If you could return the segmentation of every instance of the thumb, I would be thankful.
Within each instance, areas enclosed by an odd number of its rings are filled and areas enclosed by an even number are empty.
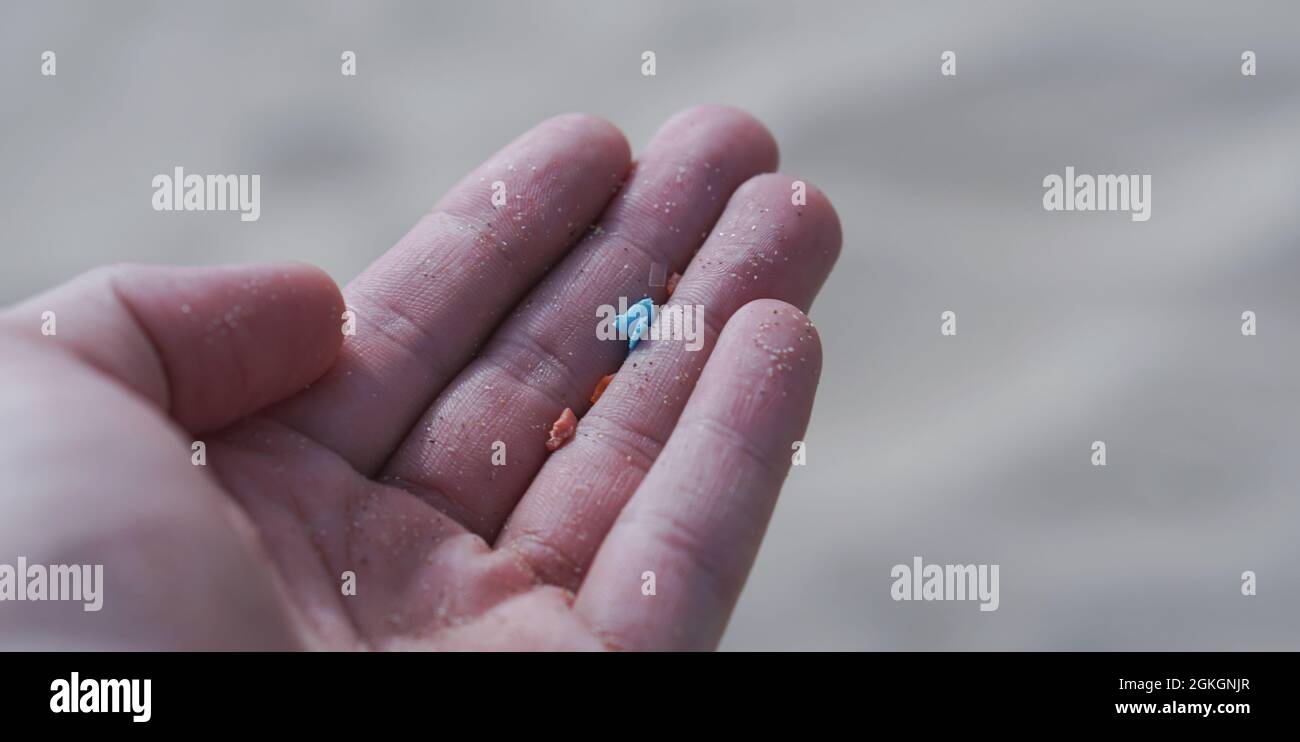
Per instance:
[[[341,344],[340,317],[345,305],[336,284],[323,271],[303,263],[202,268],[181,268],[127,265],[96,269],[5,312],[5,324],[69,351],[152,401],[188,430],[196,433],[219,428],[306,387],[331,365]]]

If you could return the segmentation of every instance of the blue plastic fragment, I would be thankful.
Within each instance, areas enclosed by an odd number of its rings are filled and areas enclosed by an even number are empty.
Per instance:
[[[625,332],[628,338],[628,347],[629,351],[634,349],[641,339],[649,336],[650,326],[653,321],[654,313],[654,305],[652,299],[647,297],[632,305],[625,314],[617,315],[615,321],[617,329],[621,332]]]

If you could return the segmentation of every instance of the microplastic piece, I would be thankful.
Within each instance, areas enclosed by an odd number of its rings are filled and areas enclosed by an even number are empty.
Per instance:
[[[657,263],[653,263],[650,268],[648,283],[649,287],[657,287],[664,286],[667,276],[668,265]]]
[[[596,386],[591,396],[590,401],[593,405],[596,403],[615,376],[613,373],[603,376]]]
[[[665,288],[668,296],[671,297],[675,290],[682,276],[681,273],[673,272],[667,280]]]
[[[654,305],[652,300],[648,297],[639,301],[628,309],[626,313],[615,317],[616,327],[621,332],[625,332],[628,338],[628,347],[629,351],[633,350],[643,337],[648,337],[651,323],[654,317]]]
[[[553,424],[549,438],[546,443],[547,450],[553,452],[563,447],[573,437],[577,423],[577,419],[572,410],[566,407],[559,417]]]

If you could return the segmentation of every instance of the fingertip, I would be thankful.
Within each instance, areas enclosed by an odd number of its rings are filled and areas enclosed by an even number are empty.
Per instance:
[[[631,147],[626,137],[619,127],[607,119],[598,115],[582,112],[569,112],[554,116],[539,125],[546,128],[552,126],[577,135],[608,154],[612,160],[630,162],[631,158]]]
[[[781,300],[765,298],[751,301],[739,309],[725,325],[716,352],[728,361],[730,373],[757,379],[786,380],[785,390],[806,386],[815,388],[820,376],[823,357],[819,333],[807,315],[797,307]]]
[[[742,306],[727,324],[727,329],[731,329],[734,322],[736,329],[767,326],[780,329],[775,332],[781,339],[793,339],[802,338],[807,342],[813,342],[820,350],[820,338],[817,330],[811,319],[799,308],[788,302],[771,298],[759,298],[751,301]]]
[[[830,260],[832,264],[836,261],[842,248],[843,232],[842,225],[838,212],[828,195],[821,189],[809,181],[798,178],[791,180],[791,185],[797,182],[804,183],[806,188],[806,201],[804,214],[796,216],[812,215],[821,222],[826,233],[825,246],[830,256]]]
[[[502,246],[543,247],[536,242],[563,229],[568,234],[586,227],[626,179],[631,166],[631,147],[622,132],[606,119],[587,113],[565,113],[543,120],[489,157],[435,203],[433,212],[446,212],[481,228]],[[496,219],[497,212],[509,205],[510,219]],[[506,199],[501,202],[492,200],[500,195]]]
[[[171,413],[184,426],[195,431],[217,427],[303,389],[326,371],[334,361],[341,346],[344,302],[337,284],[321,269],[303,262],[202,268],[141,268],[118,274],[117,287],[157,346],[171,382]]]
[[[322,315],[329,317],[332,324],[347,307],[340,287],[326,271],[312,264],[301,262],[287,262],[256,267],[256,273],[270,276],[273,284],[281,285],[287,291],[287,296],[306,310],[305,314],[318,317]]]
[[[267,355],[278,359],[277,365],[286,370],[286,388],[300,389],[319,378],[334,362],[344,342],[348,308],[339,286],[328,273],[315,265],[299,262],[254,266],[248,291],[260,310],[268,315],[257,330],[261,337],[257,343],[266,346],[279,343],[279,349],[264,348]],[[256,282],[260,279],[266,283],[256,291]],[[268,381],[267,388],[274,386]]]
[[[704,104],[694,106],[678,112],[668,119],[655,136],[656,141],[671,143],[682,137],[697,138],[706,144],[712,141],[730,142],[732,150],[743,152],[743,161],[757,172],[774,171],[781,160],[777,140],[764,124],[751,114],[736,107],[719,104]],[[709,147],[705,146],[700,151],[701,156],[707,159],[711,156]]]
[[[769,223],[765,226],[779,229],[789,249],[798,250],[804,259],[813,258],[821,269],[819,274],[823,280],[838,259],[842,245],[842,227],[837,211],[824,191],[809,181],[786,173],[764,173],[750,178],[732,195],[732,203],[762,211],[771,217],[761,220]]]
[[[332,305],[341,306],[343,302],[342,292],[338,285],[330,275],[323,269],[313,264],[299,261],[288,261],[263,267],[270,271],[279,270],[286,281],[296,285],[301,289],[317,295],[323,300],[328,300]]]

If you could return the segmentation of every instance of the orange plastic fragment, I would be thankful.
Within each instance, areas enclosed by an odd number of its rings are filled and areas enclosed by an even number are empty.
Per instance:
[[[671,297],[677,286],[682,276],[680,273],[674,272],[668,279],[665,287],[668,296]]]
[[[566,407],[559,417],[553,424],[549,438],[546,443],[547,450],[553,452],[564,446],[573,437],[577,423],[577,419],[572,410]]]
[[[602,395],[614,377],[614,374],[608,374],[601,378],[597,384],[591,396],[590,401],[594,405]]]

